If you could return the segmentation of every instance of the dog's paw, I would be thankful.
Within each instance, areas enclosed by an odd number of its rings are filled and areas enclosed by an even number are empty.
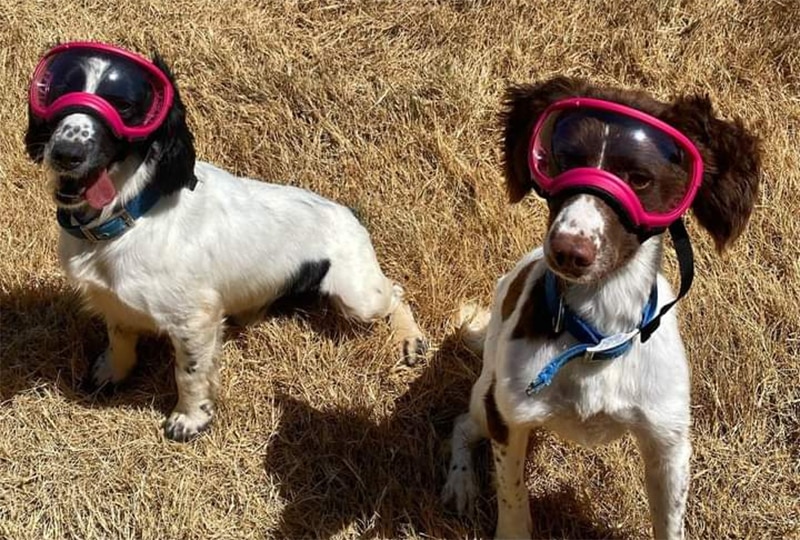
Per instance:
[[[531,533],[527,528],[516,526],[505,528],[498,526],[493,537],[497,539],[520,540],[531,540]]]
[[[129,372],[121,370],[113,363],[111,349],[108,348],[96,358],[91,367],[89,375],[84,380],[84,388],[88,391],[93,392],[100,389],[111,392],[114,387],[122,382],[128,376]]]
[[[168,439],[179,442],[187,442],[209,427],[214,415],[213,405],[210,401],[204,403],[197,408],[188,413],[173,411],[164,423],[164,434]]]
[[[453,507],[460,516],[474,513],[475,504],[478,494],[477,480],[472,466],[468,464],[451,463],[450,469],[447,480],[442,492],[441,498],[444,505]]]
[[[406,365],[413,366],[420,360],[424,359],[428,349],[428,344],[424,337],[420,336],[413,336],[403,340],[402,345],[402,356]]]
[[[488,326],[491,318],[491,311],[474,303],[467,303],[461,306],[455,320],[456,327],[462,341],[471,351],[478,355],[482,355]]]
[[[500,539],[529,540],[532,536],[532,521],[526,500],[524,507],[518,507],[517,511],[510,511],[500,507],[498,515],[498,520],[494,535],[494,538]]]

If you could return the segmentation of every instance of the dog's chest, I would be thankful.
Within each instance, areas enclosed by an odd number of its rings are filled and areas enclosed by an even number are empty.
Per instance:
[[[609,381],[613,374],[586,374],[565,373],[561,380],[543,399],[547,401],[551,413],[545,423],[546,427],[566,439],[587,446],[593,446],[608,443],[620,437],[632,423],[633,409]],[[574,365],[579,369],[586,366]]]
[[[567,347],[566,343],[556,343],[546,340],[512,340],[507,347],[501,347],[504,360],[498,373],[500,386],[508,398],[500,397],[501,406],[515,423],[544,426],[566,439],[588,446],[603,444],[618,438],[636,421],[636,409],[635,400],[626,389],[630,387],[624,358],[613,359],[606,363],[590,362],[580,358],[574,359],[559,371],[550,385],[530,396],[525,392],[527,386],[558,352]]]
[[[157,327],[148,309],[145,295],[136,293],[141,289],[137,286],[135,277],[126,274],[124,268],[120,266],[120,259],[115,259],[101,249],[76,249],[76,244],[70,239],[63,240],[60,249],[61,263],[69,280],[76,286],[90,309],[117,323],[143,330],[151,330]]]

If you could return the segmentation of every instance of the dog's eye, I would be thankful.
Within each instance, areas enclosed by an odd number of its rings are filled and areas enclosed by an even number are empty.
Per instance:
[[[122,115],[124,116],[129,114],[133,112],[134,105],[129,102],[122,102],[117,105],[117,108]]]
[[[633,189],[637,191],[645,189],[650,186],[653,181],[653,177],[646,173],[634,171],[634,172],[625,173],[623,178]]]
[[[131,116],[135,111],[135,104],[129,101],[122,98],[115,98],[109,97],[105,98],[110,102],[123,118]]]

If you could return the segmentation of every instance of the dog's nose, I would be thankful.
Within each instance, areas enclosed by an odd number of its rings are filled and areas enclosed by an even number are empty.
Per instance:
[[[78,167],[87,160],[89,149],[89,145],[85,143],[70,141],[59,141],[54,144],[51,151],[51,161],[53,166],[62,171],[70,171]]]
[[[549,249],[551,257],[551,262],[557,266],[557,269],[571,275],[579,276],[586,272],[591,265],[595,262],[597,254],[596,248],[593,242],[587,236],[575,234],[562,233],[552,235],[549,242]]]

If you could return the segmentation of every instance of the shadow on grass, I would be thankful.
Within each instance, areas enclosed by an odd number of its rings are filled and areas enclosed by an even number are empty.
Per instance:
[[[440,347],[423,372],[394,404],[394,411],[381,421],[368,404],[348,410],[317,410],[302,401],[287,395],[277,395],[275,405],[281,416],[281,426],[266,449],[265,467],[268,474],[276,475],[284,500],[288,501],[282,515],[277,536],[287,538],[327,538],[343,532],[365,538],[398,538],[420,533],[437,538],[491,537],[495,522],[495,502],[489,474],[489,445],[484,443],[476,449],[477,469],[480,475],[481,493],[475,517],[459,518],[444,508],[438,497],[445,480],[449,438],[453,419],[467,408],[470,388],[480,369],[480,360],[450,338]],[[586,515],[586,501],[579,498],[571,487],[565,485],[558,492],[530,500],[536,537],[619,538],[619,533],[598,525]]]
[[[364,395],[362,407],[349,410],[318,410],[288,395],[277,395],[275,405],[281,412],[281,427],[271,438],[265,457],[266,472],[277,476],[286,505],[279,525],[281,538],[325,538],[347,530],[365,537],[399,537],[422,533],[434,537],[483,537],[491,535],[495,521],[494,491],[490,488],[488,445],[483,444],[476,450],[482,495],[476,516],[464,520],[445,511],[438,498],[446,475],[447,445],[454,416],[466,410],[470,388],[480,369],[480,360],[451,339],[445,341],[404,395],[395,402],[392,414],[380,421]],[[16,394],[48,388],[87,407],[155,408],[166,414],[176,401],[171,346],[165,338],[144,337],[138,346],[139,365],[122,387],[110,395],[86,392],[81,383],[93,360],[107,345],[104,323],[81,308],[80,300],[69,289],[33,287],[22,290],[0,291],[0,403],[12,400]],[[568,485],[558,491],[530,500],[536,537],[611,538],[615,533],[594,523],[585,513],[586,505]],[[309,305],[308,311],[284,310],[275,317],[302,317],[313,328],[339,343],[364,329],[331,315],[324,305]],[[230,329],[227,339],[237,339],[238,328]]]
[[[0,292],[0,401],[11,400],[14,395],[47,387],[53,389],[66,398],[89,407],[129,407],[156,408],[166,413],[175,402],[175,393],[172,376],[171,347],[165,338],[144,336],[138,344],[137,351],[140,361],[133,373],[114,393],[107,390],[89,391],[83,381],[93,361],[107,346],[105,326],[101,318],[92,315],[82,307],[82,303],[75,293],[66,288],[33,287]]]
[[[129,377],[120,385],[96,389],[87,384],[87,377],[94,359],[104,351],[108,341],[102,317],[93,315],[85,309],[78,295],[65,286],[61,288],[40,286],[0,291],[0,403],[10,400],[19,393],[50,388],[68,399],[89,407],[154,408],[164,414],[169,413],[177,400],[173,371],[174,351],[167,337],[143,334],[137,345],[137,365]],[[357,325],[350,325],[340,317],[331,317],[327,303],[309,298],[296,298],[293,305],[283,301],[276,310],[270,310],[267,316],[279,318],[300,317],[306,320],[313,329],[338,342],[363,330]],[[238,325],[228,325],[224,339],[237,339],[242,330]]]

